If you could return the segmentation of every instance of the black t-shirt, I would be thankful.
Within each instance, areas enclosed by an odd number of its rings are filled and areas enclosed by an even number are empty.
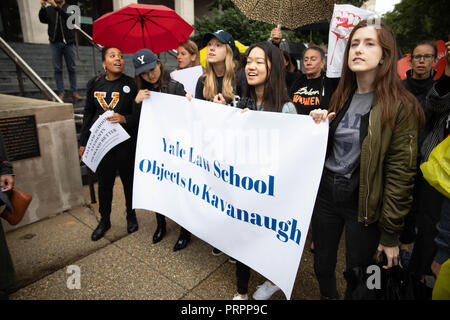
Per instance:
[[[87,85],[87,92],[86,103],[84,113],[83,124],[80,136],[80,145],[85,147],[90,135],[90,129],[92,125],[98,118],[102,114],[107,110],[111,110],[124,116],[126,120],[126,124],[121,124],[124,129],[129,133],[132,138],[136,137],[139,118],[136,111],[134,100],[137,94],[137,86],[134,80],[130,77],[126,75],[122,75],[119,79],[112,81],[106,80],[104,74],[99,78],[97,77],[90,80]]]
[[[298,114],[309,115],[310,111],[320,108],[323,109],[328,109],[328,105],[333,92],[336,89],[339,78],[328,78],[324,74],[314,79],[307,79],[306,75],[301,75],[294,81],[289,89],[289,96],[292,102],[295,104]]]
[[[203,100],[207,100],[206,99],[203,94],[204,84],[204,77],[199,77],[196,87],[195,94],[195,98]],[[224,76],[220,77],[216,77],[218,84],[218,93],[222,93],[222,85]]]

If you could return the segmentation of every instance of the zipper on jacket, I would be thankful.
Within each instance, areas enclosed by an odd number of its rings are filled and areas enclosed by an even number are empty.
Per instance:
[[[58,25],[59,13],[60,12],[56,12],[56,18],[54,31],[53,36],[52,42],[54,42],[56,38],[56,34]]]
[[[369,174],[371,162],[371,151],[370,149],[371,143],[369,143],[368,154],[369,159],[368,162],[366,181],[367,187],[366,203],[366,207],[364,221],[366,228],[368,225],[368,206],[370,190],[369,179]],[[369,142],[371,142],[371,118],[369,114],[369,121],[368,132]]]
[[[409,167],[411,168],[413,164],[412,161],[413,163],[413,157],[412,146],[414,138],[412,135],[409,135],[410,139],[409,143],[410,155],[410,162]]]

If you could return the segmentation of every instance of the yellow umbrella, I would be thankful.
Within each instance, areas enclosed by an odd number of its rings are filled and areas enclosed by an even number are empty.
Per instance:
[[[200,50],[200,62],[203,67],[206,67],[206,57],[207,47],[204,47],[204,48]],[[235,41],[235,44],[239,51],[240,52],[242,53],[246,51],[248,47],[239,42],[240,41]]]

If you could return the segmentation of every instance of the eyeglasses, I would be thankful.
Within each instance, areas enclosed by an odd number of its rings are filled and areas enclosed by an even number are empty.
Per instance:
[[[418,54],[417,55],[413,55],[412,58],[417,61],[421,60],[423,58],[426,60],[430,60],[436,56],[432,54],[426,54],[422,55]]]

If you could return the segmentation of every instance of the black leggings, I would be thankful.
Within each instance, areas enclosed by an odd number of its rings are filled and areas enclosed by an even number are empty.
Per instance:
[[[248,285],[250,277],[250,267],[238,261],[236,261],[236,268],[237,286],[237,290],[239,294],[243,294],[243,295],[248,293]]]
[[[98,183],[99,210],[102,218],[110,219],[111,207],[113,195],[113,189],[117,171],[118,171],[122,182],[125,196],[127,214],[132,212],[132,194],[134,170],[135,144],[128,140],[123,142],[109,151],[102,160],[97,169]]]

